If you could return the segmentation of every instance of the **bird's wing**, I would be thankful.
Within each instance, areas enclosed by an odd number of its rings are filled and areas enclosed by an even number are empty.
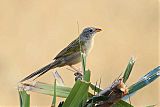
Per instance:
[[[83,41],[79,42],[79,38],[76,39],[70,43],[67,47],[62,50],[54,59],[59,59],[57,58],[68,56],[76,52],[79,52],[80,50],[80,45],[78,44],[81,44],[81,46],[85,44],[84,43]]]

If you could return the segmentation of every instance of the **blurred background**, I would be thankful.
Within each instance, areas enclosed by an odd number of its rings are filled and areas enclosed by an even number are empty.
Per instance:
[[[56,54],[78,36],[78,30],[77,21],[79,22],[80,32],[86,27],[91,26],[102,28],[104,30],[95,36],[95,44],[93,49],[87,60],[87,67],[92,71],[91,80],[94,83],[102,78],[101,88],[104,88],[110,85],[119,74],[124,71],[130,57],[134,56],[136,59],[136,63],[127,84],[129,86],[138,80],[142,76],[155,67],[159,65],[158,58],[158,0],[85,0],[78,0],[80,1],[72,0],[0,0],[0,91],[0,107],[19,107],[19,97],[17,91],[17,82],[32,72],[51,62]],[[137,107],[142,107],[154,104],[160,104],[160,98],[158,79],[150,85],[142,89],[131,98],[131,103]],[[39,107],[48,107],[51,103],[52,97],[35,93],[31,93],[31,105]],[[74,82],[74,78],[73,73],[65,68],[57,69],[63,78],[67,86],[72,86]],[[49,83],[53,83],[54,79],[51,72],[49,72],[37,80]]]

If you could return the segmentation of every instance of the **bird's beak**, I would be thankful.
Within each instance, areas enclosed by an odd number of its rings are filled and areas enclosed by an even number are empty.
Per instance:
[[[98,28],[96,28],[95,31],[98,32],[102,31],[102,29]]]

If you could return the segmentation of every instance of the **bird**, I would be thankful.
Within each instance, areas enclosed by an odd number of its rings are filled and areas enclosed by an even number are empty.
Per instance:
[[[87,57],[88,55],[92,49],[94,42],[94,38],[96,33],[102,31],[102,29],[94,27],[87,27],[85,28],[84,28],[81,34],[67,46],[61,51],[57,54],[57,55],[53,60],[52,62],[32,73],[20,81],[20,82],[24,82],[24,81],[32,79],[30,78],[35,78],[35,79],[46,73],[48,71],[55,68],[60,67],[67,66],[65,65],[69,66],[74,69],[74,66],[72,66],[80,62],[81,62],[81,53],[84,52]]]

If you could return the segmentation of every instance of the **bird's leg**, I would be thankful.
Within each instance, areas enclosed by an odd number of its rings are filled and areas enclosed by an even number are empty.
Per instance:
[[[82,71],[81,70],[77,68],[72,65],[69,66],[74,70],[69,69],[72,71],[74,71],[75,78],[75,82],[77,80],[82,80],[83,76],[82,78],[83,74],[82,76]],[[75,71],[76,71],[76,72],[75,73]]]
[[[72,65],[69,66],[75,71],[80,72],[82,72],[80,70]]]
[[[77,73],[82,74],[82,70],[81,72],[80,68],[76,68],[75,66],[71,65],[70,66],[73,70],[70,71],[77,71],[74,73]]]
[[[68,70],[73,72],[74,74],[75,72],[76,71],[70,68],[65,68]]]

